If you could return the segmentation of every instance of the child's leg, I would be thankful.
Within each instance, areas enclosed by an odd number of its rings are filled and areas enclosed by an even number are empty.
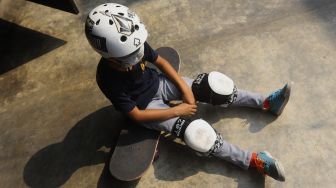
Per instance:
[[[282,165],[274,159],[271,155],[266,152],[253,153],[242,149],[222,139],[221,135],[214,130],[207,122],[201,119],[195,120],[190,120],[178,117],[163,121],[147,122],[142,124],[143,126],[148,128],[167,132],[184,140],[187,145],[196,151],[207,156],[214,156],[232,163],[244,169],[248,169],[250,167],[256,167],[261,173],[266,174],[278,180],[284,181],[284,171]],[[165,109],[170,107],[164,103],[162,99],[157,98],[148,104],[147,109]]]
[[[249,166],[252,154],[251,152],[244,150],[243,150],[236,146],[222,139],[222,138],[219,133],[216,133],[215,137],[220,137],[216,140],[218,145],[216,149],[210,154],[230,162],[246,170]],[[177,130],[176,126],[177,122],[183,120],[182,118],[177,117],[168,120],[162,121],[147,122],[142,124],[143,126],[147,128],[166,132],[176,136],[177,135],[173,132]],[[163,100],[158,99],[151,102],[150,102],[146,109],[163,109],[170,108],[168,105],[163,102]],[[185,121],[189,121],[191,120],[187,120]]]
[[[200,74],[193,82],[191,86],[192,90],[197,101],[209,103],[215,105],[220,105],[226,107],[230,105],[237,106],[243,106],[262,109],[270,112],[276,115],[280,115],[289,100],[291,89],[290,85],[286,84],[283,88],[271,93],[267,98],[261,94],[251,92],[243,90],[238,90],[235,86],[233,82],[230,78],[223,74],[218,72],[212,72],[208,74]]]
[[[177,121],[178,117],[177,117],[162,121],[154,121],[143,123],[141,124],[147,128],[170,133],[175,122]],[[161,99],[155,99],[150,102],[146,108],[147,109],[166,109],[170,108],[170,106],[164,103],[165,102]]]
[[[180,90],[176,87],[174,83],[173,83],[163,74],[159,75],[160,83],[158,94],[162,99],[162,100],[166,102],[174,100],[180,100],[182,99],[182,95]],[[194,80],[187,77],[182,77],[189,87],[191,88],[191,86],[193,81]]]
[[[249,166],[252,154],[251,152],[243,150],[236,146],[231,144],[227,141],[223,140],[219,134],[217,134],[219,137],[218,141],[220,145],[212,154],[213,155],[228,161],[242,168],[247,169]],[[180,91],[176,88],[174,84],[169,81],[170,80],[163,76],[160,79],[160,84],[158,92],[154,98],[148,105],[145,109],[166,109],[171,107],[163,102],[165,101],[181,99],[181,95]],[[174,126],[176,132],[176,123],[181,118],[176,117],[174,118],[163,121],[156,121],[143,123],[142,125],[148,128],[173,134]],[[188,78],[183,78],[187,83],[191,87],[193,80]]]
[[[263,105],[262,105],[264,101],[266,98],[264,95],[240,89],[238,89],[237,92],[237,97],[235,101],[230,105],[235,106],[242,106],[255,108],[259,108],[261,109]],[[162,76],[160,80],[162,84],[160,86],[162,91],[161,96],[162,96],[164,101],[177,100],[181,99],[181,93],[179,89],[167,78],[163,76]],[[194,81],[195,80],[187,77],[182,77],[189,87],[191,88]]]
[[[238,89],[237,93],[237,97],[235,101],[230,105],[232,106],[241,106],[255,108],[262,109],[270,112],[278,116],[281,114],[285,107],[289,99],[291,90],[291,86],[287,84],[284,87],[274,92],[273,92],[268,96],[267,97],[261,94],[243,90]]]
[[[291,86],[287,84],[284,87],[274,92],[273,92],[268,96],[267,97],[261,94],[239,89],[237,91],[237,99],[232,102],[231,106],[241,106],[254,108],[261,109],[268,111],[275,115],[279,116],[281,114],[285,107],[289,99],[291,90]]]
[[[246,107],[257,108],[262,109],[263,105],[264,100],[265,102],[266,97],[263,95],[259,93],[256,93],[240,89],[238,89],[237,92],[237,97],[235,101],[230,105],[233,106],[242,106]]]
[[[147,122],[142,124],[143,126],[148,128],[167,132],[184,140],[189,147],[205,155],[218,157],[234,164],[244,169],[248,169],[250,167],[255,167],[262,173],[270,176],[277,180],[284,181],[284,171],[282,165],[274,159],[271,155],[266,152],[253,153],[242,149],[222,139],[221,135],[214,130],[208,123],[201,119],[195,120],[190,120],[177,117],[163,121]],[[166,77],[160,77],[160,86],[158,92],[152,101],[148,104],[147,109],[165,109],[170,107],[163,101],[176,100],[181,99],[181,93]],[[239,89],[237,98],[241,105],[247,103],[252,106],[256,104],[260,99],[254,100],[249,100],[253,94]],[[190,87],[193,81],[192,79],[187,78],[183,78]]]

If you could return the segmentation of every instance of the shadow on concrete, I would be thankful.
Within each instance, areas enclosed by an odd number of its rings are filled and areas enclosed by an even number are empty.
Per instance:
[[[128,182],[120,181],[112,177],[110,172],[109,169],[109,160],[106,162],[101,175],[97,184],[97,188],[133,188],[137,186],[137,185],[141,179],[136,180],[131,182]]]
[[[0,18],[0,54],[0,75],[23,64],[36,58],[57,48],[65,44],[67,42],[45,34],[29,29],[7,21]]]
[[[159,150],[160,158],[153,163],[155,176],[158,179],[166,181],[179,181],[183,180],[188,177],[198,174],[200,172],[204,172],[208,174],[214,174],[224,176],[233,179],[237,183],[239,188],[260,188],[265,187],[265,178],[259,174],[256,170],[244,170],[230,163],[224,161],[220,159],[216,158],[201,157],[195,154],[195,152],[185,145],[175,142],[173,136],[168,136],[166,137],[161,137],[158,148]],[[205,182],[205,186],[209,184],[209,182]],[[169,164],[166,163],[169,161]]]
[[[336,6],[336,2],[333,0],[305,0],[299,2],[307,8],[307,10],[311,11],[317,15],[323,20],[327,22],[331,22],[334,17],[334,16],[336,10],[333,8]],[[331,27],[335,28],[335,24]]]
[[[79,12],[78,9],[74,0],[27,0],[33,2],[46,6],[57,9],[71,13],[76,14],[80,13]]]
[[[330,38],[334,45],[335,44],[336,34],[336,24],[335,20],[336,10],[336,2],[333,0],[306,0],[300,2],[309,10],[316,15],[325,23],[326,23],[325,27],[328,32],[327,33],[328,35],[332,35],[331,36]]]
[[[265,178],[259,174],[256,170],[251,169],[246,171],[232,164],[217,158],[200,157],[195,154],[195,152],[185,145],[175,142],[172,136],[166,136],[160,140],[159,147],[158,145],[160,156],[159,160],[153,163],[155,176],[158,179],[168,181],[179,181],[196,174],[200,172],[204,172],[210,174],[215,174],[234,179],[237,183],[239,188],[265,187]],[[261,130],[277,118],[269,113],[264,113],[259,110],[247,108],[234,107],[226,109],[227,108],[198,103],[198,109],[197,118],[203,118],[211,124],[213,124],[224,118],[241,118],[246,120],[250,126],[249,127],[249,132],[257,132]],[[169,160],[169,165],[164,163]]]
[[[75,171],[82,167],[103,163],[106,164],[104,169],[100,177],[97,187],[121,187],[118,185],[122,185],[125,187],[133,187],[138,182],[123,183],[113,179],[108,170],[108,164],[113,151],[118,139],[119,133],[125,120],[124,116],[114,110],[112,106],[107,106],[89,115],[78,122],[68,133],[62,142],[52,144],[42,149],[33,155],[25,165],[23,175],[25,183],[30,187],[58,187],[64,184],[71,176]]]
[[[136,187],[139,181],[127,182],[122,182],[117,180],[112,177],[109,171],[109,162],[118,138],[121,128],[127,121],[123,115],[115,111],[112,106],[108,106],[90,114],[78,122],[68,133],[62,142],[52,144],[40,150],[31,157],[25,166],[23,175],[25,183],[30,187],[58,187],[64,184],[70,178],[73,173],[81,167],[104,163],[105,165],[98,182],[96,186],[100,188],[107,187]],[[182,180],[201,171],[211,174],[216,174],[235,179],[238,183],[239,187],[263,187],[265,183],[264,178],[256,172],[246,171],[222,160],[214,158],[199,157],[190,149],[187,146],[174,142],[172,138],[167,137],[160,140],[159,145],[160,159],[154,163],[155,173],[156,178],[163,180],[170,181]],[[222,113],[224,114],[221,118],[245,115],[245,118],[253,118],[254,112],[237,110],[230,113],[226,111],[222,112],[222,109],[213,109],[211,111],[219,111],[219,115],[212,116],[206,115],[212,123],[219,120]],[[211,108],[217,108],[210,105],[204,105],[201,109],[207,111]],[[258,130],[265,126],[270,119],[263,120],[264,124],[256,129]]]
[[[211,124],[214,124],[222,119],[233,118],[238,118],[242,119],[244,123],[243,124],[244,126],[248,126],[249,131],[252,133],[256,133],[260,131],[268,125],[277,119],[277,116],[275,116],[269,113],[263,112],[262,110],[244,107],[233,107],[225,108],[217,106],[213,106],[208,104],[198,104],[198,110],[199,108],[198,116],[203,119],[204,119]]]

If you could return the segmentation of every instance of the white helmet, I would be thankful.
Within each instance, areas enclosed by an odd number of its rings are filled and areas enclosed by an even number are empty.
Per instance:
[[[86,21],[85,28],[85,33],[88,40],[91,46],[99,53],[105,58],[114,58],[123,57],[128,55],[134,52],[140,48],[145,42],[147,38],[148,34],[144,24],[141,22],[139,17],[132,11],[128,8],[122,5],[113,3],[107,3],[98,6],[91,11],[88,16]]]

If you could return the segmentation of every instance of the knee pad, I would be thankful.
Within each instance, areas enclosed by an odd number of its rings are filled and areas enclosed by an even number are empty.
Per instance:
[[[193,120],[194,121],[183,119],[184,118],[179,118],[176,122],[173,129],[172,134],[184,140],[185,143],[190,147],[196,151],[206,155],[213,155],[223,143],[222,138],[212,127],[212,126],[205,121],[201,119]]]
[[[192,84],[192,90],[194,94],[197,101],[209,103],[215,105],[229,105],[236,100],[237,96],[237,89],[232,80],[227,76],[219,72],[214,71],[207,74],[208,73],[199,74]]]

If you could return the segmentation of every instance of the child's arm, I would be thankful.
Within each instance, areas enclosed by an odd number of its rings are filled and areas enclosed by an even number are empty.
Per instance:
[[[172,80],[181,91],[183,95],[182,96],[183,102],[194,105],[196,102],[193,94],[192,91],[181,77],[170,64],[170,63],[159,55],[156,61],[155,65]]]
[[[195,105],[196,103],[194,96],[191,89],[189,87],[170,64],[169,62],[160,56],[158,56],[155,65],[172,80],[181,91],[183,95],[182,94],[183,103],[177,106],[171,108],[165,109],[151,109],[141,110],[136,107],[133,108],[128,114],[129,117],[138,122],[157,121],[161,121],[181,116],[190,116],[195,115],[197,106]]]
[[[137,122],[158,121],[162,120],[161,121],[181,116],[188,116],[195,115],[196,111],[196,105],[192,105],[184,103],[183,103],[179,105],[171,108],[165,109],[151,109],[141,110],[136,107],[133,108],[128,114],[129,118],[130,117]]]

